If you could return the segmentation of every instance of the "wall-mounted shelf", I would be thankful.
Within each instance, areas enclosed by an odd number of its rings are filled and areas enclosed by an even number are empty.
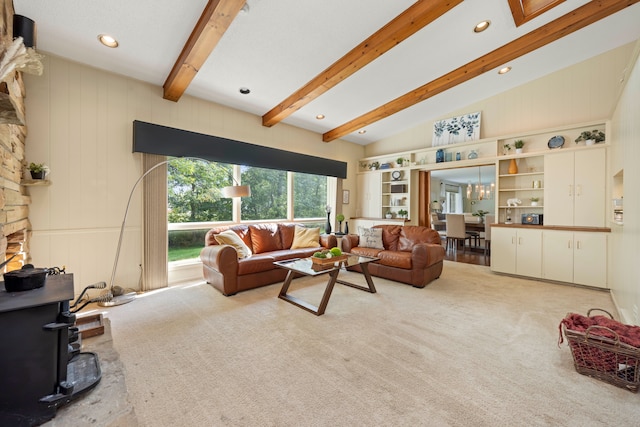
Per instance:
[[[49,180],[40,180],[26,179],[28,180],[23,180],[20,185],[27,186],[47,186],[51,185],[51,181]]]

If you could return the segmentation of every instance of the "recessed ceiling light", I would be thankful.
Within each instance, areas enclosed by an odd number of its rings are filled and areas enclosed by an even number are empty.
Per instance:
[[[491,21],[487,20],[486,20],[479,23],[475,26],[473,31],[476,33],[479,33],[485,31],[491,25]]]
[[[251,92],[249,88],[245,87],[241,87],[239,90],[240,93],[244,95],[246,95],[250,93]]]
[[[115,48],[119,46],[119,44],[117,40],[113,37],[109,35],[105,34],[101,34],[98,36],[98,40],[104,45],[111,48]]]
[[[504,67],[498,71],[498,74],[505,74],[511,71],[512,67],[508,66],[506,67]]]
[[[321,114],[317,114],[319,115],[316,115],[316,119],[321,120],[325,118],[325,115]]]
[[[367,131],[363,129],[357,132],[360,134],[365,134]]]

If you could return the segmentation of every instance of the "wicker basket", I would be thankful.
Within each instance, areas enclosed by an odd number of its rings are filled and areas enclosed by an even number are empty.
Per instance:
[[[572,354],[576,371],[581,374],[593,377],[634,392],[638,391],[640,380],[640,349],[621,342],[618,334],[611,329],[596,325],[591,326],[584,332],[571,330],[563,323],[563,330]],[[614,338],[603,337],[595,332],[606,332]],[[589,316],[591,309],[587,315]]]

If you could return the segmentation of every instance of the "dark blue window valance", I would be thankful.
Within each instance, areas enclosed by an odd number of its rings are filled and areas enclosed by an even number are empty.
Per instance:
[[[133,123],[133,152],[137,152],[177,157],[196,157],[218,162],[281,170],[327,176],[331,176],[345,179],[347,175],[347,163],[248,143],[149,123],[136,120]]]

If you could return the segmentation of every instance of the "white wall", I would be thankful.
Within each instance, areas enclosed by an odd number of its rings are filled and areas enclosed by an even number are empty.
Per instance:
[[[162,88],[85,66],[45,53],[43,77],[25,75],[27,123],[26,161],[43,162],[50,166],[52,185],[48,187],[33,187],[29,189],[32,199],[30,218],[33,232],[30,246],[33,263],[37,266],[66,266],[68,272],[74,273],[76,292],[97,281],[109,281],[120,227],[130,189],[141,174],[141,154],[132,154],[132,121],[139,120],[291,151],[348,162],[348,177],[343,187],[355,195],[357,160],[365,155],[363,147],[343,141],[324,143],[320,135],[282,124],[269,128],[261,126],[261,118],[187,96],[176,103],[162,99]],[[141,196],[139,188],[128,219],[116,282],[119,286],[137,288],[141,261]],[[355,202],[343,207],[347,219],[355,215]]]
[[[413,150],[432,146],[433,121],[478,111],[482,112],[481,123],[481,138],[488,138],[599,120],[610,117],[615,107],[621,86],[620,78],[634,49],[634,42],[557,72],[452,112],[443,112],[442,116],[388,138],[366,146],[366,157]]]
[[[613,136],[609,171],[611,180],[615,174],[623,173],[624,217],[624,226],[612,225],[609,256],[609,279],[614,300],[626,322],[640,325],[638,310],[640,306],[640,271],[638,264],[640,257],[640,98],[640,59],[638,55],[640,48],[640,43],[637,44],[633,63],[629,64],[626,84],[611,120],[611,125]]]

